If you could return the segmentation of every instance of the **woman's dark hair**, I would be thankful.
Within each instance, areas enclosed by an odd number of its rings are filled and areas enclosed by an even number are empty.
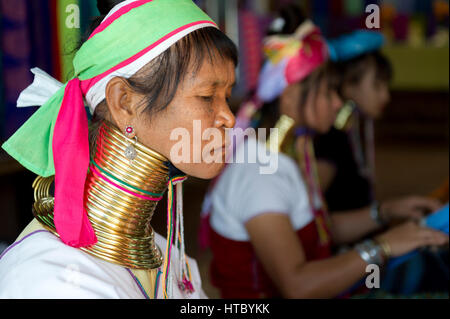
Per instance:
[[[348,84],[354,85],[360,83],[366,72],[372,65],[375,69],[375,76],[378,81],[389,83],[393,76],[393,71],[392,66],[388,59],[379,51],[376,51],[367,53],[347,61],[335,63],[335,66],[340,76],[339,90],[341,94],[343,85]]]
[[[177,42],[150,62],[129,79],[126,80],[134,91],[145,96],[142,112],[145,114],[150,115],[163,110],[168,106],[174,97],[179,86],[188,72],[192,71],[194,73],[199,70],[206,58],[212,63],[219,57],[225,60],[231,60],[236,66],[238,63],[238,53],[235,44],[223,33],[219,30],[213,27],[205,27],[192,32]],[[112,8],[124,0],[97,0],[97,6],[101,15],[93,20],[88,35],[97,27]],[[105,99],[97,106],[92,120],[91,131],[96,131],[102,119],[103,121],[107,115],[107,109]],[[96,137],[91,136],[91,141]]]
[[[113,7],[120,3],[124,1],[125,0],[98,0],[97,3],[97,7],[101,15],[106,16]],[[101,21],[103,18],[100,20]],[[99,21],[98,24],[100,23]]]
[[[283,22],[281,29],[274,29],[273,26],[268,29],[267,35],[284,34],[286,35],[293,34],[296,30],[306,19],[304,12],[301,7],[295,4],[289,4],[282,7],[278,12],[276,18],[281,18]]]

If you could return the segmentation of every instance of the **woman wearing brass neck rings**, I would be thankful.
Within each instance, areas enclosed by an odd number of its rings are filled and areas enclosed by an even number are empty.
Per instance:
[[[173,148],[179,140],[171,138],[171,133],[179,127],[192,136],[194,121],[199,120],[202,130],[216,128],[224,138],[226,128],[234,127],[234,117],[226,104],[235,80],[234,70],[237,63],[236,47],[217,27],[213,21],[189,0],[130,0],[126,1],[98,1],[99,10],[104,16],[74,57],[74,77],[63,87],[38,69],[32,69],[36,76],[35,82],[20,95],[18,106],[38,105],[34,91],[50,92],[48,100],[40,102],[41,108],[2,146],[10,155],[39,176],[33,186],[35,190],[34,220],[0,258],[0,296],[6,298],[196,298],[204,297],[196,263],[184,255],[184,244],[181,184],[187,174],[201,178],[213,178],[221,170],[223,161],[192,163],[193,145],[189,143],[191,158],[175,162]],[[168,189],[168,219],[167,240],[152,231],[150,223],[154,208]],[[83,101],[87,103],[93,116],[89,130]],[[223,144],[212,146],[212,156],[222,156]],[[48,193],[54,178],[55,196]]]

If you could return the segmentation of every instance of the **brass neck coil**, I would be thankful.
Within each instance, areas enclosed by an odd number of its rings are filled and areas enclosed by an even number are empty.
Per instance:
[[[87,214],[98,240],[96,244],[89,247],[79,248],[84,251],[99,258],[128,268],[141,269],[151,269],[158,268],[163,263],[161,253],[154,243],[154,234],[150,222],[156,206],[162,195],[166,191],[169,178],[168,160],[163,156],[151,150],[140,143],[129,139],[109,123],[103,122],[100,127],[96,142],[95,150],[87,176],[85,187],[85,199],[84,203]],[[39,176],[32,185],[35,191],[35,202],[33,206],[33,214],[43,225],[57,235],[53,220],[53,209],[54,199],[50,194],[50,188],[55,176],[45,177]],[[124,155],[125,150],[131,143],[136,150],[137,157],[131,162]]]

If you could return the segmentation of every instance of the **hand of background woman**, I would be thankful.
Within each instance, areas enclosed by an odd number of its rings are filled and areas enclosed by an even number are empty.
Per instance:
[[[377,241],[386,243],[390,247],[391,253],[391,257],[398,257],[419,248],[426,246],[438,246],[448,244],[449,240],[449,236],[443,232],[437,231],[427,227],[420,226],[412,221],[397,226],[386,232],[376,237]]]
[[[380,213],[383,219],[387,221],[400,220],[406,220],[410,219],[418,221],[425,215],[430,212],[438,210],[442,205],[438,200],[425,197],[417,196],[409,196],[403,198],[385,201],[381,203],[380,208]]]

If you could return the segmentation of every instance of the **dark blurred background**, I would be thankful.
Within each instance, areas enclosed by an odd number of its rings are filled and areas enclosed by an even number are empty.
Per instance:
[[[392,99],[382,119],[376,122],[375,130],[377,198],[381,199],[414,193],[426,195],[438,188],[449,178],[448,142],[449,132],[449,2],[444,0],[393,0],[387,1],[345,0],[199,0],[197,2],[238,45],[240,50],[239,80],[233,96],[232,107],[236,109],[243,96],[255,87],[261,62],[261,40],[277,9],[289,3],[298,3],[314,22],[321,27],[323,33],[330,38],[356,29],[365,28],[367,4],[376,4],[380,9],[380,31],[384,33],[388,41],[383,51],[394,66],[394,79],[392,85]],[[0,140],[5,141],[37,108],[16,108],[17,97],[33,80],[30,68],[37,66],[61,81],[67,81],[71,75],[71,62],[74,51],[85,34],[91,18],[98,14],[95,0],[0,0]],[[0,252],[13,241],[32,218],[31,207],[33,200],[32,183],[35,176],[22,167],[1,150],[0,155]],[[214,297],[217,293],[209,283],[208,271],[210,255],[208,251],[199,251],[197,243],[197,234],[201,204],[208,185],[207,181],[190,178],[186,183],[185,192],[186,236],[188,253],[198,260],[207,294]],[[155,229],[164,236],[166,227],[165,214],[166,205],[164,199],[159,205],[153,223]]]

